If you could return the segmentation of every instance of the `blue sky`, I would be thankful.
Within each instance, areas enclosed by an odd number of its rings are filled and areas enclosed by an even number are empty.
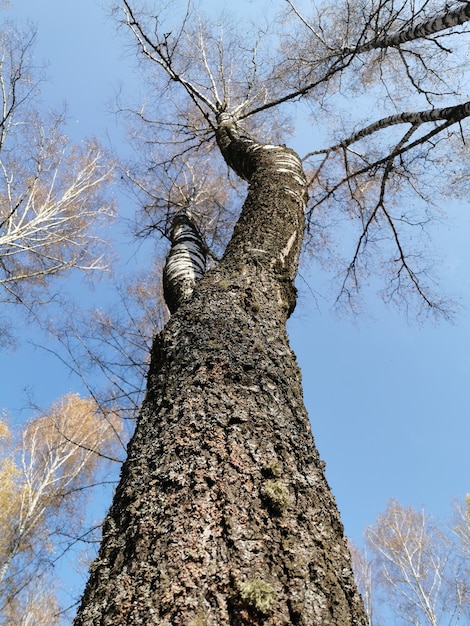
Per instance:
[[[442,322],[438,327],[429,322],[422,326],[383,305],[373,293],[367,298],[364,317],[352,319],[338,318],[320,298],[318,305],[310,291],[319,292],[324,288],[315,270],[304,267],[299,285],[301,295],[297,310],[289,324],[291,341],[302,369],[306,403],[317,445],[326,463],[329,482],[337,499],[347,534],[359,542],[365,526],[374,522],[390,497],[395,497],[404,504],[423,508],[439,518],[450,514],[453,498],[462,499],[470,488],[469,458],[470,422],[468,418],[470,387],[470,254],[469,250],[470,216],[466,203],[449,206],[449,219],[436,228],[436,246],[442,254],[441,276],[445,291],[457,296],[462,307],[453,324]],[[70,121],[69,133],[76,141],[92,134],[118,147],[123,135],[109,111],[109,102],[120,85],[126,92],[134,82],[132,61],[114,27],[96,0],[73,2],[69,0],[12,0],[10,16],[19,20],[31,19],[38,27],[37,60],[48,62],[48,81],[43,86],[43,101],[55,107],[67,101]],[[28,404],[24,391],[29,388],[37,402],[47,405],[65,393],[75,390],[75,383],[53,356],[32,347],[28,341],[35,341],[35,335],[25,328],[22,344],[15,352],[0,354],[1,382],[0,405],[18,420],[28,414],[20,409]],[[132,258],[132,244],[128,241],[123,249],[124,257]]]

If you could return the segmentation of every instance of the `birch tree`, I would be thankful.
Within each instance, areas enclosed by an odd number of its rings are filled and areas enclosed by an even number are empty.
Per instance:
[[[83,508],[87,494],[98,479],[98,469],[104,458],[115,458],[116,436],[120,428],[119,421],[112,415],[104,416],[93,400],[70,395],[55,403],[48,412],[33,419],[26,424],[16,443],[5,422],[1,422],[2,444],[0,467],[1,484],[0,491],[1,510],[0,515],[1,538],[0,543],[0,624],[23,624],[58,623],[58,600],[48,587],[48,579],[58,555],[65,549],[67,541],[83,532]]]
[[[1,289],[0,301],[23,304],[29,307],[48,299],[48,287],[52,278],[74,268],[87,272],[105,268],[103,240],[99,233],[99,227],[111,219],[114,212],[113,204],[103,193],[113,177],[112,163],[103,148],[93,139],[74,146],[66,134],[65,127],[66,118],[63,113],[42,113],[39,95],[42,78],[40,68],[34,66],[33,53],[36,32],[32,28],[20,30],[5,23],[0,32],[0,283]]]
[[[445,524],[438,524],[425,512],[402,506],[397,500],[390,500],[385,512],[379,516],[375,524],[366,529],[367,556],[356,563],[360,579],[367,573],[370,581],[374,600],[369,607],[372,624],[381,624],[380,619],[372,619],[372,606],[386,608],[388,614],[394,614],[399,623],[404,624],[439,626],[465,624],[469,617],[470,601],[468,578],[468,556],[465,549],[465,542],[455,542],[455,534],[461,538],[468,530],[465,524],[459,523],[453,529]]]
[[[353,570],[358,589],[364,602],[364,608],[371,626],[378,623],[374,618],[374,609],[375,599],[374,594],[375,588],[371,561],[367,548],[361,549],[350,540],[348,543],[351,554]]]
[[[385,277],[384,299],[446,314],[440,294],[433,292],[433,276],[420,244],[438,190],[465,189],[466,177],[460,166],[468,114],[459,48],[466,39],[470,3],[395,2],[277,3],[266,16],[257,15],[252,29],[197,13],[191,3],[165,7],[160,1],[147,6],[124,0],[115,7],[119,22],[134,36],[148,89],[146,101],[126,108],[134,122],[131,138],[139,155],[124,170],[141,202],[139,232],[161,232],[172,241],[163,276],[171,317],[153,343],[146,394],[110,512],[105,520],[102,543],[75,622],[77,626],[138,623],[169,625],[367,624],[364,608],[353,579],[350,556],[335,502],[328,486],[303,404],[300,373],[288,343],[285,324],[296,303],[295,279],[302,245],[314,257],[342,268],[338,298],[354,309],[361,283],[374,269]],[[294,119],[309,115],[312,136],[304,158],[286,146]],[[335,260],[333,237],[348,225],[351,256]],[[447,184],[436,176],[449,164]],[[240,211],[236,204],[246,188],[246,198]],[[367,118],[360,112],[367,93]]]
[[[454,529],[457,536],[463,552],[470,561],[470,494],[466,494],[465,503],[463,504],[459,502],[456,503],[456,511]]]

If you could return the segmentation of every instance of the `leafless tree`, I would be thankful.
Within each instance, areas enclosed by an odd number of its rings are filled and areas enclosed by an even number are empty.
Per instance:
[[[371,562],[366,548],[361,549],[349,540],[349,548],[351,553],[353,569],[358,588],[364,602],[364,608],[371,626],[377,623],[374,619],[374,583]]]
[[[464,554],[470,559],[470,494],[467,494],[464,504],[456,501],[456,513],[454,525],[454,530],[458,538]]]
[[[296,305],[294,281],[307,224],[306,248],[329,265],[334,261],[334,236],[350,229],[339,294],[352,308],[364,278],[374,270],[387,277],[384,298],[409,305],[414,299],[427,310],[445,314],[444,302],[432,289],[432,275],[419,238],[411,239],[412,231],[422,233],[431,216],[433,199],[453,186],[434,177],[449,161],[443,154],[455,153],[451,184],[467,184],[457,157],[462,149],[470,107],[466,98],[459,49],[467,34],[470,4],[379,0],[310,5],[281,0],[267,17],[257,14],[254,29],[196,14],[192,3],[142,5],[122,0],[114,12],[134,37],[148,88],[146,101],[126,108],[134,121],[131,138],[139,156],[123,169],[141,202],[138,231],[173,234],[165,279],[172,281],[168,265],[175,257],[185,265],[185,288],[169,285],[171,317],[153,343],[146,395],[111,509],[105,521],[102,544],[76,619],[77,626],[103,623],[208,624],[367,624],[367,619],[352,577],[351,562],[338,514],[314,445],[302,399],[300,376],[287,340],[284,324]],[[315,130],[303,159],[285,145],[295,117],[308,119]],[[212,258],[214,267],[200,277],[203,258]],[[245,186],[248,194],[241,210],[235,204]],[[187,230],[174,233],[183,210]],[[440,583],[430,572],[431,590]]]
[[[41,113],[41,105],[38,99],[41,76],[40,69],[34,67],[32,58],[35,36],[34,29],[20,30],[8,25],[3,25],[0,35],[0,283],[3,294],[0,301],[25,304],[29,307],[47,299],[48,287],[51,278],[73,268],[87,271],[105,268],[103,239],[98,228],[111,220],[114,213],[113,202],[105,197],[104,191],[113,178],[113,165],[103,149],[96,140],[85,141],[80,145],[73,145],[65,133],[65,119],[62,113]]]
[[[346,2],[313,6],[308,3],[279,2],[280,17],[260,26],[257,32],[240,36],[232,22],[212,29],[209,18],[195,15],[190,4],[180,26],[163,33],[165,10],[136,12],[131,3],[123,3],[124,19],[140,44],[150,87],[146,102],[131,112],[136,123],[133,135],[139,158],[128,170],[144,209],[138,221],[140,233],[155,227],[166,234],[175,209],[192,197],[205,199],[194,207],[197,221],[210,242],[215,228],[217,255],[224,248],[237,212],[238,194],[231,189],[237,182],[226,178],[224,184],[215,183],[225,178],[213,140],[219,113],[225,110],[251,136],[275,143],[286,141],[295,129],[292,119],[294,106],[312,127],[311,146],[303,159],[310,187],[307,220],[306,248],[312,257],[335,269],[339,282],[338,303],[355,308],[362,286],[372,274],[381,277],[383,299],[407,307],[414,302],[420,311],[448,315],[452,306],[436,288],[438,278],[426,229],[448,196],[468,192],[463,155],[470,105],[465,98],[464,60],[460,51],[470,12],[465,1],[440,6],[436,2],[381,1],[368,3]],[[435,176],[437,163],[440,172],[446,166],[447,185]],[[345,253],[336,255],[339,237]],[[178,101],[177,114],[170,104]],[[304,138],[301,147],[309,146]]]
[[[444,526],[436,524],[425,512],[403,506],[393,499],[388,505],[386,511],[378,517],[376,524],[365,530],[369,557],[365,561],[372,570],[372,586],[389,610],[399,618],[400,622],[420,626],[436,626],[465,624],[468,618],[469,603],[468,568],[465,556],[452,540],[451,536]]]

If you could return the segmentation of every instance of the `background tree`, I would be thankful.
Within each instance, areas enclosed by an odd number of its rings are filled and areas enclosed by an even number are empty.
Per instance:
[[[51,278],[73,267],[85,271],[104,268],[103,251],[103,239],[98,233],[99,226],[111,219],[114,212],[113,203],[103,194],[113,175],[113,166],[103,149],[96,140],[85,141],[80,145],[73,145],[65,133],[65,117],[63,113],[42,114],[39,93],[41,70],[35,66],[32,59],[35,37],[35,29],[19,30],[6,23],[0,31],[0,283],[3,295],[0,301],[23,304],[29,307],[49,299],[48,288]]]
[[[470,557],[470,494],[467,494],[463,506],[460,502],[456,502],[455,532],[458,538],[464,554],[468,557]]]
[[[59,624],[58,599],[51,590],[50,575],[59,555],[83,533],[83,509],[87,495],[99,478],[99,469],[104,459],[114,458],[117,434],[121,425],[114,415],[103,415],[94,401],[70,395],[55,403],[47,413],[34,418],[25,425],[18,441],[14,441],[6,425],[2,422],[2,445],[0,465],[1,536],[0,551],[0,622],[4,624]]]
[[[428,167],[442,158],[443,140],[459,154],[459,131],[470,111],[465,99],[444,105],[451,93],[459,99],[458,73],[450,52],[468,19],[468,3],[456,3],[438,10],[430,3],[321,4],[311,18],[292,2],[280,3],[288,9],[250,39],[226,27],[221,35],[187,6],[178,22],[173,12],[165,25],[162,6],[139,10],[124,0],[120,19],[132,30],[148,69],[149,101],[137,109],[134,138],[143,158],[126,169],[142,200],[147,229],[168,232],[182,206],[189,211],[195,228],[220,233],[221,260],[173,308],[175,312],[153,346],[147,394],[110,514],[105,523],[103,541],[76,624],[146,622],[179,624],[328,623],[366,623],[351,576],[350,563],[337,512],[312,440],[301,399],[300,378],[285,335],[285,321],[295,305],[294,280],[303,236],[305,208],[308,217],[307,246],[319,255],[343,215],[358,226],[340,285],[341,297],[352,306],[362,278],[375,267],[388,277],[385,298],[408,304],[414,299],[433,312],[446,313],[442,301],[431,291],[430,270],[421,250],[407,248],[410,227],[422,228],[429,219]],[[309,105],[326,131],[337,118],[342,122],[324,148],[311,149],[304,161],[307,177],[296,154],[282,144],[292,103]],[[375,120],[355,124],[344,111],[360,85],[380,103]],[[226,238],[239,186],[230,184],[233,173],[249,184],[248,195],[228,245]],[[206,162],[213,164],[214,178],[204,177],[194,189],[186,174]],[[413,191],[418,199],[406,211],[400,203]],[[228,212],[220,211],[219,189],[227,195]],[[306,187],[311,186],[311,200],[307,206]],[[416,109],[406,110],[412,97]],[[454,183],[465,181],[458,171]],[[228,180],[224,162],[232,171]]]
[[[351,554],[353,570],[358,589],[364,602],[364,608],[370,624],[372,626],[377,622],[374,619],[374,583],[372,570],[372,566],[367,549],[360,550],[350,539],[348,543]]]
[[[123,427],[119,434],[122,457],[125,457],[126,445],[134,429],[137,416],[143,399],[153,337],[161,330],[169,315],[163,297],[161,281],[162,264],[158,258],[153,267],[146,267],[144,271],[121,273],[111,284],[117,298],[112,304],[98,308],[81,308],[75,303],[66,303],[60,309],[64,315],[57,319],[52,319],[47,329],[50,337],[58,342],[57,354],[65,365],[76,377],[105,413],[115,413]]]
[[[463,538],[468,531],[468,518],[465,522],[460,515],[463,509],[458,503],[456,507],[457,523],[437,523],[425,512],[401,505],[397,500],[390,500],[385,512],[379,516],[375,524],[367,528],[365,534],[366,542],[364,550],[353,547],[353,564],[361,590],[367,590],[365,597],[372,600],[366,604],[371,626],[389,623],[392,614],[397,623],[419,626],[443,624],[453,625],[464,624],[468,620],[470,607],[468,556]]]

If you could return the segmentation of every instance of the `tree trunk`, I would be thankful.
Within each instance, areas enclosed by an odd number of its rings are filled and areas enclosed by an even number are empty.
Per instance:
[[[285,322],[295,303],[294,281],[303,232],[306,185],[299,159],[289,148],[261,145],[239,135],[233,122],[221,116],[217,143],[230,167],[250,182],[249,192],[233,237],[220,264],[197,282],[191,299],[185,299],[154,342],[147,393],[114,499],[104,525],[101,550],[94,564],[75,625],[247,626],[252,625],[367,625],[367,620],[353,578],[349,556],[337,508],[325,478],[302,399],[301,376],[287,338]]]

